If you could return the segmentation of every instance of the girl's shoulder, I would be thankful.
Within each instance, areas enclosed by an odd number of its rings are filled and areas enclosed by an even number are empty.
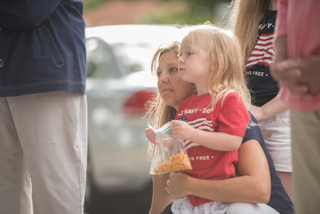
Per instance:
[[[226,89],[224,90],[218,94],[219,98],[217,104],[222,102],[229,101],[237,99],[237,101],[240,97],[239,93],[232,89]]]
[[[229,90],[225,90],[224,93],[221,94],[218,100],[215,105],[215,107],[217,110],[222,109],[226,110],[226,108],[230,110],[232,109],[235,110],[235,108],[237,112],[240,111],[246,112],[246,115],[247,113],[249,118],[249,115],[246,109],[246,107],[238,92],[235,91],[231,89]]]

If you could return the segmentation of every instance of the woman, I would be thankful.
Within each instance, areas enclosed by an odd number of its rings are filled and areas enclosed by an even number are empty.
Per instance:
[[[253,104],[251,111],[259,123],[261,131],[268,149],[274,161],[277,173],[290,198],[293,199],[293,194],[291,176],[292,171],[291,154],[290,120],[288,106],[279,98],[278,94],[279,90],[278,83],[273,79],[269,68],[273,61],[274,52],[273,47],[273,38],[277,13],[277,0],[262,0],[258,1],[248,0],[232,0],[233,9],[231,23],[234,33],[238,37],[242,47],[244,64],[246,65],[245,74],[251,94]]]
[[[293,213],[293,206],[290,199],[284,190],[279,179],[276,174],[272,161],[259,132],[259,127],[255,126],[247,130],[244,140],[239,150],[239,161],[237,165],[237,171],[240,176],[231,179],[219,180],[204,180],[193,178],[181,172],[153,176],[153,197],[150,214],[154,213],[158,214],[172,202],[174,198],[180,198],[189,195],[194,195],[212,200],[216,200],[230,202],[248,202],[243,204],[237,203],[232,204],[228,209],[227,213],[232,213],[232,209],[244,210],[246,205],[253,213],[259,213],[259,210],[272,210],[271,207],[281,213],[286,214]],[[178,72],[178,43],[175,43],[166,48],[161,48],[154,54],[152,65],[152,69],[158,76],[158,89],[159,93],[150,108],[148,114],[155,117],[154,126],[161,126],[170,120],[174,119],[175,115],[181,101],[195,92],[194,85],[183,81]],[[146,135],[151,142],[155,142],[155,138],[150,129],[146,129]],[[255,206],[248,203],[268,203],[269,207],[260,204]],[[166,210],[170,211],[170,206]],[[151,143],[151,147],[155,146]],[[166,189],[168,186],[168,193]]]

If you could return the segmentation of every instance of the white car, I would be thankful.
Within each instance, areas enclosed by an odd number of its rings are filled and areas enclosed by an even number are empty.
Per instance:
[[[169,44],[180,39],[179,29],[173,26],[133,25],[119,25],[117,26],[106,26],[86,28],[88,70],[86,91],[88,103],[88,165],[86,198],[87,202],[97,191],[111,193],[116,192],[140,190],[150,184],[152,178],[149,173],[150,165],[147,153],[148,142],[143,129],[147,128],[148,119],[143,117],[146,111],[145,102],[156,92],[157,78],[151,75],[150,68],[152,56],[160,45],[165,43]]]

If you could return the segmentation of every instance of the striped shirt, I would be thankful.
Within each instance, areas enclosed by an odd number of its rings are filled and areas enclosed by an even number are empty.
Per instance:
[[[273,62],[273,57],[275,52],[273,44],[275,24],[276,19],[277,11],[271,11],[267,10],[264,17],[260,22],[259,31],[256,43],[254,48],[250,56],[246,65],[245,77],[246,76],[252,99],[252,103],[257,106],[261,106],[268,102],[272,99],[278,94],[279,88],[277,83],[271,75],[269,67]]]

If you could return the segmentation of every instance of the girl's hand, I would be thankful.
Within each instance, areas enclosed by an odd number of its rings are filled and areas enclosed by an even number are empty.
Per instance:
[[[145,131],[146,136],[149,141],[154,144],[156,144],[156,142],[157,138],[155,133],[154,132],[151,128],[146,128]]]
[[[171,127],[173,134],[174,137],[183,140],[191,140],[192,134],[192,133],[195,129],[186,122],[177,120],[172,120],[172,127]]]
[[[174,172],[170,174],[169,179],[168,181],[167,179],[167,186],[169,187],[170,195],[173,198],[180,198],[185,197],[188,195],[189,195],[187,190],[188,184],[188,179],[190,179],[190,177],[188,174],[181,172]]]

